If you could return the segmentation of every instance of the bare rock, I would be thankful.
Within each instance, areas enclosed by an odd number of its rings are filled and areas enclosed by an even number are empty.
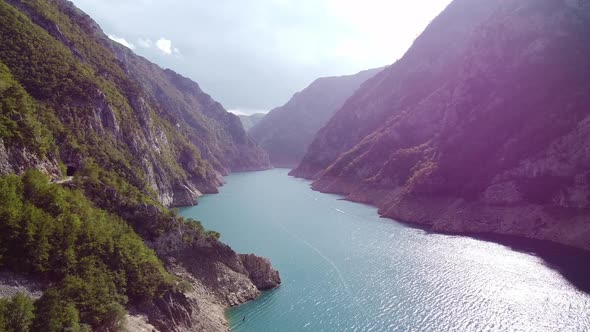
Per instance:
[[[160,332],[153,325],[148,322],[148,318],[144,315],[140,314],[135,315],[133,314],[127,314],[123,326],[123,331],[142,332]]]
[[[51,156],[42,157],[33,152],[21,145],[11,146],[7,144],[0,138],[0,174],[22,174],[27,170],[33,168],[40,170],[49,176],[53,179],[57,179],[62,177],[60,168],[56,159]]]
[[[252,255],[239,255],[228,246],[214,239],[202,234],[197,230],[187,225],[179,225],[148,244],[166,264],[168,270],[190,285],[190,289],[166,294],[163,298],[145,305],[138,309],[148,317],[149,323],[163,331],[226,331],[228,326],[223,313],[228,307],[236,306],[256,298],[260,295],[261,291],[277,287],[280,283],[279,273],[272,268],[269,260]]]
[[[281,281],[278,271],[272,268],[270,261],[268,259],[257,256],[253,254],[239,254],[240,258],[244,266],[249,273],[249,277],[259,290],[265,290],[274,288],[280,285]]]
[[[43,294],[43,290],[48,286],[39,280],[27,275],[6,271],[2,271],[0,274],[0,298],[9,298],[14,296],[19,293],[22,293],[34,299],[39,299]]]

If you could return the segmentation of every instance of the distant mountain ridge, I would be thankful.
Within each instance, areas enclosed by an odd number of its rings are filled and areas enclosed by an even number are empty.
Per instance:
[[[331,117],[362,84],[384,68],[380,68],[363,71],[352,75],[319,78],[302,91],[297,93],[284,105],[272,110],[248,132],[262,147],[268,151],[271,162],[274,166],[291,167],[295,166],[304,155],[318,130],[326,124]]]
[[[590,151],[586,148],[590,143],[590,33],[590,6],[588,2],[563,0],[512,0],[497,2],[477,0],[454,0],[430,25],[401,59],[361,87],[318,133],[301,164],[290,174],[315,180],[313,189],[344,194],[350,199],[378,205],[380,214],[399,220],[423,224],[435,230],[462,233],[497,233],[551,241],[590,250]]]
[[[253,113],[255,114],[245,115],[238,115],[246,132],[247,132],[261,120],[267,115],[264,113]]]

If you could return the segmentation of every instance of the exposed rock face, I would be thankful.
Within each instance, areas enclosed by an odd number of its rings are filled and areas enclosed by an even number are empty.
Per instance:
[[[273,269],[269,260],[252,254],[240,254],[240,258],[252,281],[258,289],[263,290],[271,289],[277,287],[281,282],[279,274],[275,269]]]
[[[374,204],[380,207],[380,214],[393,218],[432,226],[434,230],[464,233],[499,233],[552,241],[590,250],[590,189],[590,153],[588,149],[590,121],[590,22],[584,2],[515,0],[497,2],[456,0],[426,29],[403,58],[362,87],[318,134],[301,164],[292,175],[316,179],[313,189],[344,194],[350,199]]]
[[[231,248],[216,240],[205,237],[189,227],[178,227],[155,240],[152,245],[160,257],[167,263],[169,270],[191,284],[191,289],[183,293],[169,293],[161,300],[140,309],[147,314],[151,324],[164,330],[181,331],[220,331],[228,329],[223,314],[226,306],[235,306],[256,298],[260,291],[277,287],[281,282],[278,272],[272,268],[269,261],[254,255],[238,255]],[[170,321],[175,322],[175,328],[169,328]]]
[[[123,327],[123,331],[144,332],[160,332],[154,326],[148,323],[147,318],[143,315],[135,315],[129,314],[125,316],[125,321]]]
[[[144,326],[148,324],[155,327],[161,331],[196,331],[199,312],[199,305],[198,300],[194,295],[187,292],[187,294],[179,292],[171,292],[166,294],[161,298],[151,303],[146,304],[135,310],[140,310],[140,314],[134,316],[133,321],[137,321]],[[200,332],[206,329],[199,329]]]
[[[31,168],[37,169],[47,174],[54,179],[61,177],[61,170],[56,159],[51,156],[41,157],[26,148],[22,146],[6,146],[3,140],[0,137],[0,174],[19,174]]]
[[[330,118],[362,84],[384,68],[379,68],[360,72],[354,75],[335,77],[327,77],[318,79],[305,89],[297,93],[284,105],[272,110],[249,131],[250,135],[264,148],[268,151],[272,165],[280,167],[294,167],[300,162],[313,138],[320,128],[324,126]]]
[[[226,111],[223,106],[201,90],[198,84],[168,69],[163,70],[158,66],[141,57],[136,55],[128,49],[118,44],[111,44],[128,74],[140,82],[149,95],[154,98],[155,102],[172,117],[177,130],[182,132],[196,146],[215,169],[224,174],[234,171],[263,170],[270,167],[268,156],[246,133],[238,116]]]

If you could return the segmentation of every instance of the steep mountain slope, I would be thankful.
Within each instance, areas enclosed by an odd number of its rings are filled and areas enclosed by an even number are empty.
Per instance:
[[[33,330],[80,330],[86,323],[97,329],[114,329],[126,307],[146,316],[149,323],[163,331],[226,330],[223,309],[254,298],[263,290],[279,284],[278,273],[262,258],[240,255],[218,241],[219,234],[205,231],[197,222],[183,220],[165,206],[192,205],[200,193],[215,192],[221,183],[220,174],[233,170],[269,168],[268,157],[246,134],[237,118],[200,90],[197,84],[169,70],[163,70],[108,39],[92,19],[65,0],[11,0],[0,2],[0,194],[0,269],[29,273],[46,280],[50,286],[35,304],[37,316]]]
[[[246,115],[238,115],[241,121],[244,128],[247,132],[266,116],[266,114],[264,113],[254,113],[256,114]]]
[[[303,161],[292,174],[309,178],[316,177],[342,154],[360,142],[363,138],[382,125],[385,120],[393,113],[399,112],[434,92],[453,71],[453,67],[460,61],[469,37],[478,26],[490,16],[497,7],[496,3],[480,1],[471,1],[459,0],[451,3],[442,14],[435,18],[422,34],[417,38],[412,46],[401,59],[372,78],[351,97],[314,139]]]
[[[455,0],[423,33],[403,58],[361,88],[318,134],[303,161],[291,174],[316,179],[313,187],[318,190],[346,194],[351,199],[378,205],[382,215],[405,221],[421,223],[443,231],[474,233],[489,232],[549,240],[590,250],[590,172],[589,129],[590,117],[590,7],[587,2],[514,0],[498,2]]]
[[[267,155],[246,133],[238,117],[226,111],[223,106],[201,90],[198,84],[168,69],[163,70],[158,66],[135,54],[128,49],[118,44],[114,44],[116,53],[131,77],[142,84],[145,90],[166,112],[166,116],[176,124],[176,129],[189,139],[201,152],[203,156],[215,169],[223,174],[233,171],[242,171],[266,169],[270,167]]]
[[[268,151],[272,165],[277,166],[294,167],[304,155],[318,130],[324,126],[331,117],[344,103],[364,82],[377,74],[383,68],[361,71],[354,75],[335,77],[327,77],[318,79],[302,91],[297,93],[284,105],[274,109],[248,132],[264,148]]]
[[[247,137],[236,116],[228,113],[218,104],[200,90],[196,84],[169,71],[165,71],[110,41],[90,18],[70,4],[61,1],[51,5],[36,1],[8,1],[23,12],[15,12],[9,4],[4,5],[4,15],[7,21],[2,27],[2,48],[0,59],[8,68],[13,76],[38,103],[48,108],[56,115],[55,128],[51,128],[59,147],[59,157],[64,163],[80,166],[86,158],[91,157],[125,177],[131,178],[134,185],[156,191],[160,201],[166,205],[188,205],[201,192],[215,192],[219,182],[216,170],[223,173],[233,169],[239,170],[268,168],[268,164],[263,152]],[[3,164],[12,163],[12,168],[29,167],[34,164],[18,165],[13,157],[10,162],[3,160]],[[139,165],[128,163],[133,159],[139,160]]]

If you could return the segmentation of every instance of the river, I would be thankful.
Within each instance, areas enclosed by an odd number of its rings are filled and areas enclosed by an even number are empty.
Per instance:
[[[435,234],[387,219],[379,218],[375,207],[341,200],[339,196],[317,193],[309,188],[309,181],[288,177],[286,168],[260,172],[240,173],[229,175],[219,194],[202,197],[198,206],[180,209],[181,215],[202,221],[204,227],[221,232],[221,240],[240,253],[255,253],[269,258],[280,272],[283,284],[277,289],[266,293],[259,299],[228,311],[232,331],[590,331],[590,295],[582,291],[538,255],[492,242],[461,236]]]

